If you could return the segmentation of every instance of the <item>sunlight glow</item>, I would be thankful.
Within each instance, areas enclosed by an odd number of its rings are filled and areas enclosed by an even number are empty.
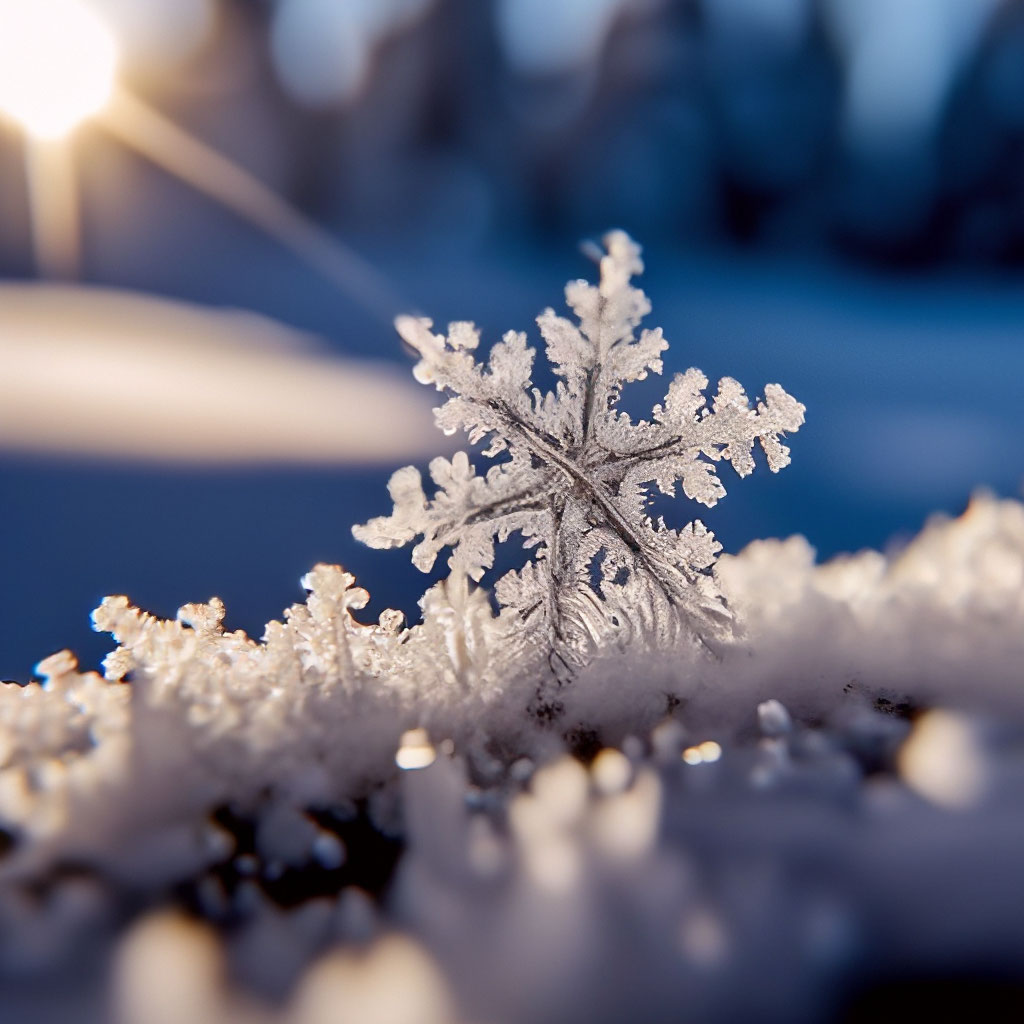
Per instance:
[[[84,0],[0,0],[0,112],[17,122],[34,138],[49,140],[64,138],[80,123],[103,109],[113,94],[119,54],[113,34]]]
[[[286,246],[390,327],[396,313],[408,304],[396,294],[388,281],[360,256],[291,205],[245,169],[194,136],[126,90],[118,88],[98,122],[112,136],[183,181],[232,210]]]

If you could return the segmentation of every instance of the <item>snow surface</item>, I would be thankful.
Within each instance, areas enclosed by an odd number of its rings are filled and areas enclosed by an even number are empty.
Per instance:
[[[816,566],[804,540],[760,541],[717,563],[718,580],[742,629],[716,657],[696,645],[665,652],[620,651],[588,665],[568,690],[557,728],[523,714],[535,684],[528,676],[501,675],[502,648],[487,646],[493,613],[477,589],[460,615],[442,586],[428,592],[423,625],[361,625],[352,617],[366,597],[337,567],[318,567],[304,581],[310,597],[268,628],[264,644],[222,630],[220,603],[187,607],[174,623],[155,620],[112,598],[96,614],[122,641],[109,674],[132,670],[129,684],[79,672],[67,651],[41,662],[42,683],[0,688],[0,818],[11,841],[0,865],[0,964],[12,1007],[58,1007],[74,993],[80,1019],[106,1019],[115,1003],[122,1021],[520,1020],[826,1020],[852,993],[891,976],[1020,971],[1012,953],[1024,937],[1012,900],[1024,839],[1018,794],[1024,775],[1024,504],[978,495],[958,520],[936,519],[900,553],[865,552]]]

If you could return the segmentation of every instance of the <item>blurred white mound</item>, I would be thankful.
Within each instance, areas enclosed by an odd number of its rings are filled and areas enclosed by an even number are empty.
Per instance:
[[[315,338],[251,313],[218,311],[124,292],[65,286],[0,284],[0,447],[23,451],[151,460],[203,462],[375,463],[416,456],[435,450],[429,401],[398,367],[331,356],[319,347]]]

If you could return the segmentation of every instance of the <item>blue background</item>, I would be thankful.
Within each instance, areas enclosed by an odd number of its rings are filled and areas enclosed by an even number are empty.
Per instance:
[[[375,263],[410,309],[447,319],[474,319],[491,340],[560,302],[565,280],[593,273],[577,244],[614,226],[628,229],[645,247],[645,287],[670,344],[666,373],[697,365],[711,377],[734,375],[753,393],[777,380],[808,406],[808,424],[792,439],[793,465],[781,474],[728,479],[728,500],[701,516],[733,552],[752,538],[804,533],[822,555],[905,540],[935,510],[958,512],[979,485],[1015,495],[1023,478],[1024,296],[1024,3],[933,1],[901,5],[834,0],[577,3],[397,2],[386,26],[335,25],[308,0],[291,0],[299,42],[281,50],[282,3],[221,3],[214,33],[184,62],[163,72],[128,62],[125,78],[139,95],[245,166]],[[228,604],[228,625],[253,631],[301,596],[298,577],[318,560],[344,563],[374,596],[370,614],[395,605],[412,614],[425,582],[403,552],[373,552],[353,542],[350,525],[387,510],[386,479],[392,469],[175,467],[6,453],[0,454],[0,678],[26,679],[38,658],[68,645],[91,666],[112,644],[89,630],[88,613],[106,593],[123,593],[161,616],[217,593]],[[275,243],[98,131],[83,134],[84,280],[202,303],[252,309],[318,334],[338,353],[409,363],[391,329]],[[0,134],[0,272],[12,279],[33,277],[18,137]],[[301,79],[303,39],[334,45],[342,63],[362,44],[368,68],[356,87]],[[629,400],[640,411],[662,396],[662,380],[637,385]],[[696,513],[679,503],[677,522]],[[580,51],[584,27],[595,37]]]

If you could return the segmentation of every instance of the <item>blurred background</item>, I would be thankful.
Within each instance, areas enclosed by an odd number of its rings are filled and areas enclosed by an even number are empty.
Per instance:
[[[777,478],[761,471],[702,517],[731,551],[756,537],[804,533],[822,555],[905,539],[933,510],[959,511],[977,486],[1015,495],[1024,477],[1024,289],[1024,0],[38,0],[51,16],[26,27],[26,0],[0,0],[0,231],[0,678],[27,679],[36,660],[67,645],[92,665],[111,643],[89,631],[88,613],[106,593],[120,593],[166,617],[183,602],[223,596],[232,626],[254,632],[300,594],[298,577],[317,560],[344,563],[373,594],[372,614],[394,605],[412,614],[425,582],[402,552],[369,552],[351,539],[350,525],[387,510],[386,480],[393,467],[445,450],[389,320],[398,311],[477,321],[491,340],[561,302],[564,281],[595,272],[578,243],[622,226],[646,247],[646,288],[671,346],[665,370],[737,376],[752,393],[777,380],[808,406],[808,424],[793,440],[794,464]],[[662,396],[665,381],[644,382],[628,398],[637,413]]]

